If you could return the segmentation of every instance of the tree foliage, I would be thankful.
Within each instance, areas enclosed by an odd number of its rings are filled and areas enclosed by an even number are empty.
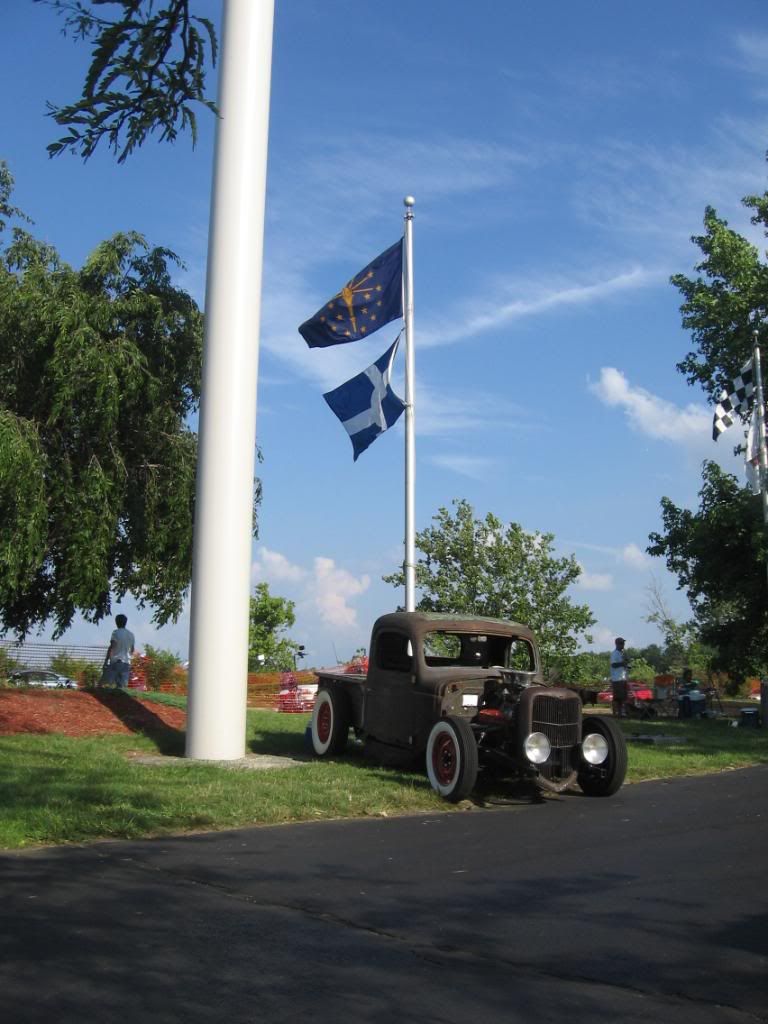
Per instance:
[[[695,347],[676,367],[691,383],[699,383],[711,400],[716,401],[722,391],[738,373],[751,354],[753,341],[752,333],[756,326],[764,337],[765,329],[759,324],[768,314],[768,266],[762,263],[757,248],[732,229],[708,206],[704,219],[705,233],[692,239],[704,256],[696,266],[699,276],[691,279],[680,273],[671,279],[683,296],[681,308],[683,326],[691,332]],[[768,226],[768,193],[744,198],[743,204],[754,211],[750,221],[756,225]]]
[[[267,583],[258,583],[254,595],[250,600],[249,641],[249,651],[248,664],[249,671],[257,671],[263,669],[269,671],[287,671],[293,668],[295,657],[299,647],[297,643],[282,635],[284,631],[295,624],[294,602],[270,594]]]
[[[127,591],[155,608],[155,621],[161,624],[178,615],[190,579],[196,438],[185,422],[199,402],[203,317],[191,296],[171,283],[171,271],[179,262],[170,250],[150,247],[139,234],[119,234],[97,246],[80,271],[63,263],[54,249],[17,227],[9,244],[0,248],[0,625],[21,635],[53,618],[57,636],[69,626],[76,611],[98,622]],[[10,175],[0,164],[0,209],[9,209]]]
[[[574,653],[581,638],[595,621],[587,605],[574,605],[565,592],[579,577],[580,569],[574,557],[555,557],[552,551],[553,535],[539,532],[529,533],[516,523],[505,524],[489,512],[484,520],[476,519],[471,505],[464,499],[454,501],[455,515],[441,507],[433,518],[436,524],[416,534],[416,545],[423,554],[416,567],[416,582],[423,595],[417,607],[422,610],[495,617],[525,623],[536,631],[546,671],[557,660]],[[383,578],[397,587],[403,586],[404,578],[402,571]]]
[[[649,553],[665,557],[669,570],[677,575],[680,588],[687,593],[696,621],[673,628],[660,611],[655,617],[669,647],[678,646],[691,666],[721,668],[736,676],[761,671],[766,664],[765,642],[768,637],[766,570],[766,542],[759,501],[732,476],[711,462],[705,462],[698,512],[678,508],[666,497],[661,500],[663,531],[650,535]],[[698,383],[713,402],[751,356],[754,330],[762,343],[768,334],[763,322],[768,314],[768,270],[755,246],[736,232],[709,206],[704,215],[704,233],[692,239],[703,254],[694,279],[678,273],[671,280],[684,297],[681,309],[683,326],[691,331],[694,347],[677,366],[690,383]],[[752,211],[751,222],[768,233],[768,193],[743,198],[744,207]]]
[[[766,542],[759,501],[731,475],[726,473],[713,462],[705,462],[699,508],[696,512],[677,507],[667,498],[662,499],[663,532],[650,535],[649,553],[664,557],[670,571],[676,575],[692,606],[702,642],[716,649],[712,666],[736,676],[764,672],[768,664],[768,586],[766,582]]]
[[[91,63],[84,81],[81,99],[61,107],[48,103],[50,113],[58,125],[66,128],[68,133],[47,147],[51,157],[68,150],[88,159],[104,138],[121,163],[152,134],[158,131],[161,141],[174,141],[180,131],[190,129],[194,145],[198,134],[194,104],[200,104],[215,112],[215,105],[204,97],[207,61],[216,64],[217,38],[210,20],[189,14],[189,0],[166,0],[157,10],[154,0],[36,0],[54,8],[64,19],[64,33],[92,43]],[[114,20],[104,15],[106,5],[123,8]]]

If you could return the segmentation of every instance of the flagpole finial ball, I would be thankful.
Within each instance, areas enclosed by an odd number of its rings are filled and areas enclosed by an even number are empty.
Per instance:
[[[413,196],[409,195],[404,198],[403,202],[406,207],[413,207],[415,204],[415,199]]]

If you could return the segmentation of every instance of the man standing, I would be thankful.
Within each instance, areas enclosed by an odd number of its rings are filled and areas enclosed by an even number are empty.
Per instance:
[[[625,639],[618,636],[615,640],[615,648],[610,657],[610,672],[613,700],[613,714],[619,717],[626,717],[628,660],[624,651]]]
[[[127,619],[125,615],[117,614],[115,621],[117,627],[112,634],[108,654],[109,663],[111,668],[112,681],[121,689],[127,688],[130,674],[131,656],[134,652],[135,638],[132,632],[126,629]]]

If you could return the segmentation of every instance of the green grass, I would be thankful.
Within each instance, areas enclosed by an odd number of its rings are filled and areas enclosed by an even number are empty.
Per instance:
[[[180,760],[160,767],[136,763],[136,753],[183,753],[183,736],[173,733],[158,742],[142,735],[107,735],[97,738],[75,739],[57,735],[16,735],[0,739],[0,848],[11,849],[37,845],[93,841],[100,838],[135,838],[155,835],[329,818],[394,815],[447,809],[431,790],[425,776],[374,766],[353,749],[343,760],[311,761],[298,767],[253,771]],[[629,782],[719,771],[768,762],[768,731],[731,728],[723,721],[623,723],[625,734],[662,734],[683,741],[671,746],[629,744]],[[255,753],[288,754],[304,752],[303,734],[309,717],[256,710],[248,712],[247,749]],[[144,700],[184,706],[184,697],[149,693]]]

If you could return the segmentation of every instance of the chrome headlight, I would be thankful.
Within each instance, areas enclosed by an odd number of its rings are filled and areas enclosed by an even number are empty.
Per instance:
[[[604,736],[598,733],[591,733],[584,737],[582,743],[582,755],[585,761],[592,765],[600,765],[608,758],[609,749],[608,743]]]
[[[529,761],[534,764],[542,764],[549,758],[551,751],[551,745],[546,735],[541,732],[533,732],[524,740],[524,752]]]

